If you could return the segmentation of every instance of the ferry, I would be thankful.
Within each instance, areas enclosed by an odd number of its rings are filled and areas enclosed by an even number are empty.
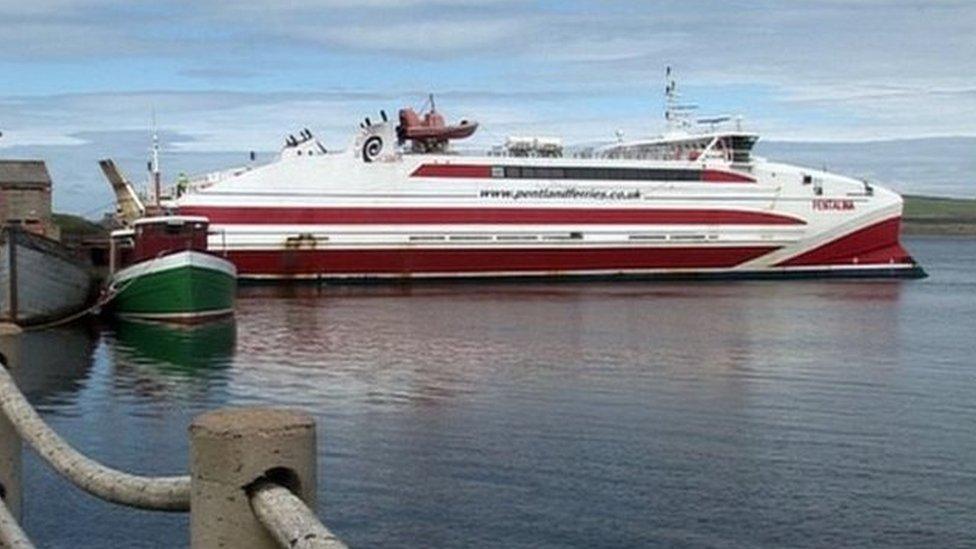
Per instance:
[[[488,151],[475,153],[456,150],[454,143],[477,132],[477,122],[465,120],[449,125],[431,100],[423,115],[405,107],[394,120],[381,110],[379,118],[365,118],[346,150],[329,150],[306,129],[288,137],[278,157],[270,163],[231,169],[180,182],[161,205],[174,214],[207,218],[212,229],[208,248],[235,264],[240,279],[350,281],[480,278],[636,277],[640,278],[921,277],[925,273],[899,241],[903,198],[883,186],[815,169],[771,161],[752,154],[759,135],[741,129],[741,118],[694,119],[692,107],[681,103],[669,69],[666,87],[667,132],[658,138],[626,141],[622,137],[599,146],[569,147],[552,137],[513,137]]]

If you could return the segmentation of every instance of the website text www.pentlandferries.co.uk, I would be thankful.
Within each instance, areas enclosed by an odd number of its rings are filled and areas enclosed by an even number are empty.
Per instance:
[[[561,189],[498,190],[481,190],[479,195],[483,198],[494,198],[518,200],[523,199],[581,199],[604,200],[638,200],[642,197],[640,189],[624,190],[614,190],[567,188]]]

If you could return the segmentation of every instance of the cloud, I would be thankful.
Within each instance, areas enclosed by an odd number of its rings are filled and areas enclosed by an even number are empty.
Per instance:
[[[363,116],[374,116],[383,108],[393,115],[398,108],[407,105],[419,106],[427,98],[426,90],[416,90],[407,93],[375,92],[166,92],[95,93],[8,97],[0,99],[0,118],[9,128],[0,146],[29,145],[74,145],[91,132],[137,131],[146,142],[153,111],[160,127],[194,139],[173,144],[176,148],[199,151],[256,150],[276,150],[288,132],[308,127],[319,132],[331,148],[343,147],[350,139]],[[484,130],[474,142],[487,145],[504,139],[506,134],[533,130],[574,135],[574,124],[603,122],[603,136],[610,136],[605,119],[583,111],[573,116],[564,115],[587,96],[576,93],[555,94],[530,92],[472,92],[448,90],[437,94],[440,109],[452,117],[481,120]]]
[[[519,20],[503,18],[499,19],[484,19],[473,22],[465,20],[397,23],[369,23],[328,28],[302,25],[291,30],[288,35],[313,42],[336,46],[350,52],[371,53],[392,53],[402,56],[418,56],[440,58],[456,56],[489,49],[504,48],[522,33],[534,31],[529,25]]]
[[[217,10],[240,13],[258,13],[270,10],[286,12],[307,12],[337,9],[372,9],[381,8],[386,9],[415,10],[420,8],[469,7],[482,7],[494,4],[518,4],[520,0],[292,0],[288,2],[281,2],[277,0],[253,0],[249,2],[231,5],[217,2],[210,2]]]
[[[254,78],[259,76],[259,72],[250,70],[225,67],[212,67],[214,66],[185,69],[181,70],[179,74],[186,77],[208,81],[214,81],[233,80]]]
[[[362,68],[346,66],[353,75],[369,68],[394,73],[396,65],[421,59],[463,64],[472,59],[498,65],[495,76],[521,79],[519,84],[634,87],[654,78],[665,64],[675,64],[685,73],[710,84],[762,83],[794,93],[832,85],[906,83],[945,86],[973,73],[976,43],[971,37],[971,22],[976,20],[976,3],[938,0],[924,3],[811,1],[713,4],[707,9],[693,3],[672,1],[642,3],[614,1],[573,3],[451,0],[316,0],[229,2],[202,0],[165,5],[114,3],[103,0],[42,0],[0,8],[0,56],[9,59],[76,59],[83,56],[160,57],[184,66],[176,72],[194,78],[221,78],[219,60],[243,57],[265,69],[266,78],[279,71],[312,71],[326,59],[352,55],[372,55],[381,61]],[[201,69],[199,60],[212,61]]]
[[[31,17],[35,16],[52,17],[62,17],[73,14],[82,13],[91,9],[112,4],[112,0],[33,0],[29,2],[12,2],[0,4],[0,15],[8,17]]]
[[[0,59],[44,61],[50,60],[112,54],[118,51],[125,51],[131,53],[147,51],[144,44],[119,30],[88,23],[47,21],[39,22],[32,21],[16,23],[7,20],[0,24]]]

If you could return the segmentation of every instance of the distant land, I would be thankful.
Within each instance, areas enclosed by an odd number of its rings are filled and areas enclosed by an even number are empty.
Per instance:
[[[976,236],[976,200],[906,195],[903,219],[903,233],[913,235],[957,235]]]

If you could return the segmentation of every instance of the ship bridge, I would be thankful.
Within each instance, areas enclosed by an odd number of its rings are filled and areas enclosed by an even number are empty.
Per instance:
[[[651,139],[620,142],[593,149],[593,156],[606,158],[623,159],[673,160],[699,161],[706,160],[716,160],[741,165],[750,164],[752,160],[751,151],[758,139],[758,134],[743,132],[710,132],[702,134],[674,134]]]

